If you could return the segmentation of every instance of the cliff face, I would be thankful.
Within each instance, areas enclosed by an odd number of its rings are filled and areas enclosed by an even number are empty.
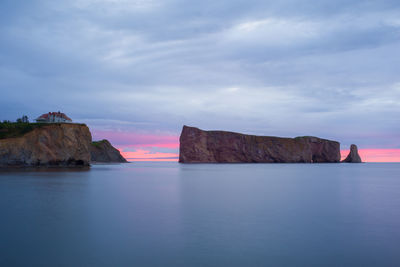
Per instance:
[[[205,131],[192,127],[184,126],[180,138],[180,149],[179,162],[184,163],[283,163],[306,163],[317,162],[321,163],[326,162],[340,162],[340,143],[315,137],[305,137],[287,138],[247,135],[238,133],[221,131]]]
[[[342,162],[351,163],[362,163],[361,157],[360,156],[358,152],[358,149],[356,145],[352,144],[350,148],[350,151],[348,155]]]
[[[108,140],[103,140],[91,143],[90,147],[91,161],[94,162],[115,162],[126,163],[127,161],[120,153],[117,149],[112,146]]]
[[[0,167],[3,166],[84,166],[89,165],[90,159],[90,154],[89,149],[91,142],[91,134],[87,126],[82,124],[65,124],[64,123],[47,125],[44,127],[36,128],[21,137],[2,139],[0,141]]]

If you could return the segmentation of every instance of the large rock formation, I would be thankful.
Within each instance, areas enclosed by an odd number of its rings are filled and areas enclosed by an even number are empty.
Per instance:
[[[87,126],[83,124],[59,123],[49,124],[35,128],[22,136],[13,138],[0,139],[0,167],[9,166],[88,166],[90,161],[90,154],[89,149],[91,142],[91,134]]]
[[[350,148],[350,151],[348,155],[342,162],[351,163],[362,163],[362,161],[360,155],[358,153],[358,149],[356,145],[354,144],[352,144]]]
[[[184,126],[180,138],[180,149],[179,162],[184,163],[283,163],[305,163],[340,162],[340,145],[337,141],[332,141],[315,137],[305,137],[287,138],[247,135],[238,133],[222,131],[205,131],[192,127]]]
[[[128,161],[121,155],[120,151],[113,147],[109,141],[107,140],[100,140],[102,141],[98,141],[92,142],[92,143],[90,147],[91,161],[94,162],[108,162],[125,163]]]

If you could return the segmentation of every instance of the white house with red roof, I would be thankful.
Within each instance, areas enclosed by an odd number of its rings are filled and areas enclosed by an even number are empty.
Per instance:
[[[59,111],[57,112],[52,112],[46,113],[42,115],[36,119],[36,122],[41,123],[61,123],[59,122],[66,123],[70,123],[73,121],[67,115]]]

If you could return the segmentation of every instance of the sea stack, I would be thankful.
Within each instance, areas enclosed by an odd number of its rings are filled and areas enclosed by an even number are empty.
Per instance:
[[[351,163],[362,163],[362,161],[360,155],[359,155],[357,146],[354,144],[352,144],[350,148],[350,151],[348,155],[342,162]]]
[[[340,162],[340,143],[338,142],[309,136],[292,138],[287,138],[249,135],[224,131],[204,131],[194,127],[184,126],[180,138],[180,145],[179,162],[184,163],[335,163]]]
[[[96,163],[127,163],[127,161],[121,154],[119,150],[112,146],[110,142],[109,141],[104,139],[104,140],[99,141],[95,141],[91,143],[90,150],[91,158],[91,162]]]

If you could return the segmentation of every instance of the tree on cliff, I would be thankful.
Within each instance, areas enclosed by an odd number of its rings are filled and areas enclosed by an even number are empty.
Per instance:
[[[29,123],[29,121],[28,116],[24,115],[22,117],[17,119],[16,122],[19,123]]]

